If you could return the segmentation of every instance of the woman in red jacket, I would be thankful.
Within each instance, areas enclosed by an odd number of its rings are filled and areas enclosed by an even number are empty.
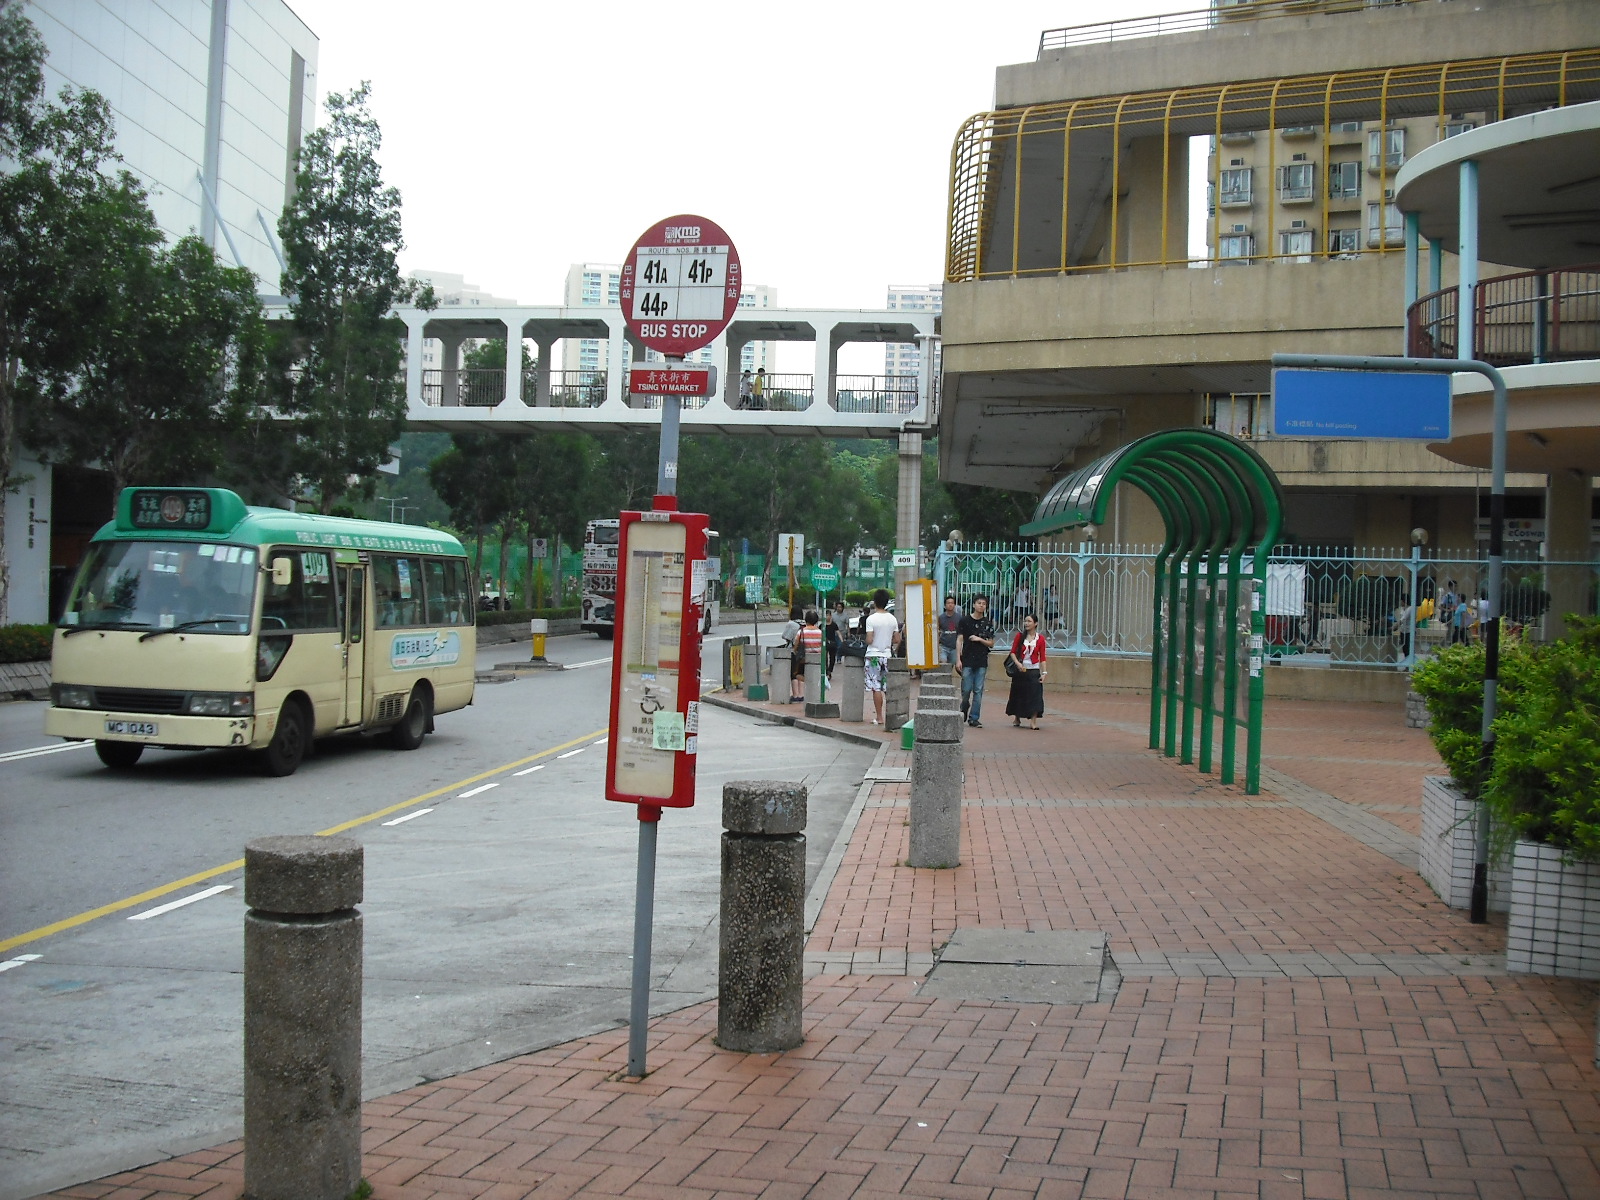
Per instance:
[[[1013,717],[1013,726],[1020,727],[1026,718],[1034,730],[1039,729],[1038,719],[1043,715],[1043,690],[1042,681],[1045,673],[1046,647],[1045,639],[1040,632],[1036,618],[1031,612],[1023,617],[1022,627],[1016,634],[1006,661],[1008,665],[1014,663],[1019,669],[1012,675],[1009,695],[1005,711]]]

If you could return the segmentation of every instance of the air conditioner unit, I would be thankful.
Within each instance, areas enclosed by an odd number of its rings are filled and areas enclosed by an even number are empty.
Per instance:
[[[1387,201],[1394,200],[1394,189],[1384,189],[1384,199]]]
[[[1242,234],[1248,232],[1248,226],[1244,224],[1233,224],[1230,231],[1235,234]]]
[[[1297,162],[1302,162],[1306,161],[1308,156],[1304,153],[1298,153],[1293,155],[1292,161]]]
[[[1308,222],[1304,219],[1291,221],[1290,226],[1291,230],[1302,230],[1308,228]]]
[[[1240,167],[1244,165],[1244,160],[1241,158],[1230,159],[1229,163],[1230,167]]]

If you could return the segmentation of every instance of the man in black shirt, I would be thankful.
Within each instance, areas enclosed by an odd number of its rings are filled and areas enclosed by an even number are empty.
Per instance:
[[[957,663],[960,675],[962,695],[961,710],[970,727],[980,728],[981,707],[989,654],[993,647],[995,636],[993,624],[987,614],[988,602],[986,597],[979,596],[973,600],[972,613],[961,618],[957,628]]]

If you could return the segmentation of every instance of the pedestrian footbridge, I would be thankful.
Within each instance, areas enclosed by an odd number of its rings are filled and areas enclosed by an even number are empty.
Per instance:
[[[718,374],[717,394],[682,401],[682,431],[842,437],[892,437],[908,426],[925,426],[937,420],[937,314],[888,310],[742,309],[710,349]],[[461,310],[398,309],[408,331],[407,375],[408,421],[412,427],[457,432],[509,425],[605,432],[652,426],[659,422],[660,397],[628,394],[629,366],[645,362],[644,349],[631,338],[619,309],[520,306]],[[768,375],[761,409],[740,407],[738,366],[743,348],[752,342],[807,341],[814,345],[813,372]],[[918,375],[840,375],[839,349],[852,343],[914,343],[920,346],[922,368]],[[601,368],[581,371],[556,369],[560,342],[571,339],[601,341]],[[499,340],[507,343],[506,365],[494,368],[462,368],[461,347],[471,339]],[[437,342],[439,367],[425,365],[429,340]],[[523,345],[530,342],[531,368],[523,367]]]

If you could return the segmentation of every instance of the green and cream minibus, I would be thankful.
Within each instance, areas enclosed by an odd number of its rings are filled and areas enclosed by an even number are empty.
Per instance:
[[[91,541],[54,636],[48,734],[94,742],[102,762],[113,768],[131,768],[147,746],[189,749],[227,747],[258,750],[270,775],[292,774],[317,736],[382,729],[397,748],[416,749],[439,713],[466,707],[473,699],[476,635],[468,563],[460,541],[426,527],[309,515],[249,506],[230,490],[193,487],[124,489],[114,517]]]

